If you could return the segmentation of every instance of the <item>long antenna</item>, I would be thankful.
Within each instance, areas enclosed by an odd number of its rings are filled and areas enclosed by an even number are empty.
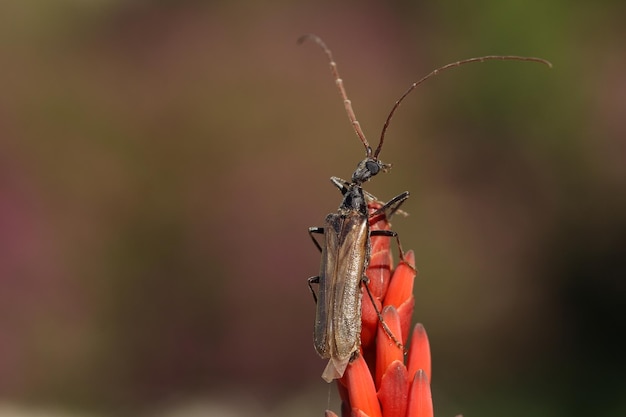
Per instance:
[[[493,55],[485,56],[466,59],[451,63],[438,68],[411,85],[400,98],[396,101],[389,114],[382,129],[379,143],[372,157],[376,160],[381,150],[384,140],[385,134],[389,126],[391,120],[396,110],[404,99],[419,85],[428,79],[440,73],[449,69],[458,67],[465,64],[493,60],[505,60],[526,61],[540,63],[552,68],[551,62],[540,58],[507,55],[503,56]]]
[[[319,45],[324,51],[328,57],[332,74],[341,96],[349,119],[358,137],[365,147],[367,158],[371,158],[372,150],[361,128],[360,124],[357,120],[352,107],[351,102],[348,98],[343,83],[343,81],[340,77],[337,69],[337,65],[333,58],[331,51],[326,45],[321,38],[313,34],[305,34],[298,39],[296,43],[301,44],[309,39]]]

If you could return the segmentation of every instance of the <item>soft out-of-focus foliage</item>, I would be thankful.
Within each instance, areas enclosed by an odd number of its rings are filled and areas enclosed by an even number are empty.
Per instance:
[[[101,413],[184,407],[187,401],[230,403],[240,398],[257,400],[259,413],[317,415],[326,407],[326,388],[318,377],[323,367],[312,346],[313,303],[305,281],[318,270],[319,257],[305,232],[339,204],[339,193],[327,180],[332,174],[348,178],[363,151],[351,131],[322,53],[315,47],[294,45],[298,35],[313,31],[324,38],[334,53],[358,117],[374,143],[390,106],[411,82],[435,67],[457,59],[486,54],[536,55],[553,61],[554,70],[523,63],[490,63],[464,67],[429,81],[404,102],[390,127],[382,159],[395,165],[391,173],[376,178],[367,188],[383,200],[409,189],[413,195],[404,207],[412,216],[393,220],[406,247],[414,248],[419,269],[417,314],[429,330],[435,373],[432,386],[436,414],[582,416],[624,413],[624,248],[626,244],[626,94],[623,15],[621,2],[487,2],[443,5],[408,2],[288,3],[165,1],[66,0],[53,2],[1,2],[0,9],[0,398],[2,402]]]

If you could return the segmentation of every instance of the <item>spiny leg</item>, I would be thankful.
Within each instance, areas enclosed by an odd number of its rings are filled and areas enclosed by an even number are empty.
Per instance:
[[[311,238],[313,242],[320,252],[322,252],[322,248],[318,241],[314,238],[313,234],[324,234],[324,228],[322,227],[309,227],[308,233]]]
[[[307,283],[308,281],[308,286],[310,290],[316,304],[317,304],[317,297],[313,289],[312,284],[319,284],[320,278],[319,276],[316,276],[308,278]]]
[[[409,198],[409,192],[407,191],[401,193],[382,205],[382,206],[369,216],[374,216],[385,212],[386,218],[391,218],[396,212],[401,213],[404,215],[408,215],[409,214],[399,209],[402,204]]]
[[[414,271],[417,272],[415,266],[407,262],[404,258],[404,252],[397,232],[390,230],[375,230],[370,232],[370,236],[380,236],[391,237],[395,238],[397,243],[399,254],[400,260],[407,265]]]
[[[369,278],[365,275],[362,280],[369,298],[375,311],[379,321],[383,329],[386,334],[396,345],[400,349],[404,350],[402,343],[397,339],[388,326],[383,317],[382,314],[377,307],[373,296],[369,288]]]

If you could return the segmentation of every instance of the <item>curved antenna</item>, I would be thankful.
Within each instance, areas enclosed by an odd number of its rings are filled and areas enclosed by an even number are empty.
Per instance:
[[[438,68],[411,85],[400,98],[396,101],[389,114],[382,129],[380,141],[372,157],[376,160],[381,150],[385,134],[389,126],[391,120],[396,110],[404,99],[419,85],[428,79],[446,70],[470,63],[478,62],[482,62],[490,60],[504,60],[527,61],[539,63],[546,65],[550,68],[552,68],[552,64],[548,61],[540,58],[506,55],[508,56],[491,55],[485,56],[466,59],[451,63]]]
[[[309,39],[321,47],[327,56],[329,60],[331,71],[344,103],[345,108],[349,119],[358,137],[365,147],[367,158],[371,157],[372,150],[361,128],[360,124],[357,120],[352,107],[351,102],[348,98],[345,89],[343,85],[343,81],[340,77],[337,69],[337,65],[333,58],[332,53],[321,38],[313,34],[305,34],[298,39],[296,43],[301,44]]]

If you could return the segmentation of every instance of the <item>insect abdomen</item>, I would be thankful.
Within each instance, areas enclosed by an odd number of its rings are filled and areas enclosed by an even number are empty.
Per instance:
[[[361,318],[361,296],[360,283],[364,273],[369,235],[367,217],[354,212],[345,215],[333,214],[327,215],[325,229],[325,244],[323,248],[320,272],[320,296],[318,300],[314,336],[315,347],[320,357],[331,359],[323,375],[324,379],[340,377],[353,354],[358,351],[360,344]]]

